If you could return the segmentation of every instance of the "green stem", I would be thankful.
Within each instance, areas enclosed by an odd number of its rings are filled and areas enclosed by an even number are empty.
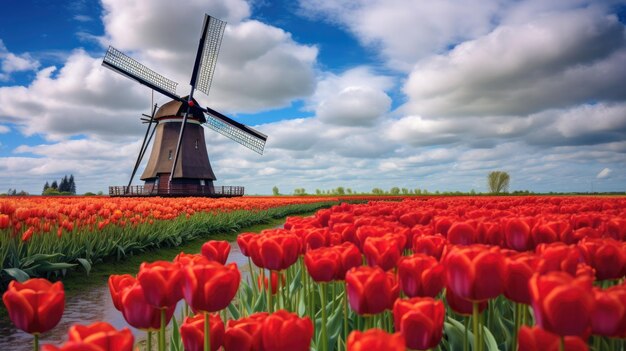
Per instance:
[[[565,341],[564,336],[562,336],[560,337],[559,350],[561,351],[565,351]]]
[[[322,316],[322,331],[321,338],[320,342],[322,343],[321,351],[328,351],[327,323],[326,302],[326,291],[327,283],[321,281],[320,285],[321,289],[320,290],[320,297]]]
[[[266,291],[268,295],[268,309],[269,313],[273,313],[274,311],[273,301],[272,276],[272,272],[270,269],[269,273],[268,282],[266,289]]]
[[[248,264],[252,281],[251,284],[253,287],[253,292],[255,292],[258,290],[254,288],[256,281],[256,276],[250,256],[247,257],[248,263]],[[256,297],[255,295],[254,297]]]
[[[166,324],[165,326],[166,318],[166,310],[167,309],[163,308],[160,310],[161,314],[161,322],[159,338],[159,350],[161,351],[165,351],[166,349],[166,341],[165,334],[166,334],[165,330]]]
[[[343,323],[344,321],[343,328],[343,340],[347,342],[348,330],[348,309],[347,296],[347,292],[344,288],[344,292],[342,300],[343,300],[343,308],[344,318]]]
[[[480,334],[479,311],[479,303],[474,301],[473,306],[473,313],[472,320],[473,324],[474,340],[474,346],[473,350],[475,351],[479,351],[480,349],[481,342],[480,338]]]
[[[33,333],[34,339],[33,347],[34,345],[34,351],[39,351],[39,333]]]
[[[468,335],[469,323],[469,317],[464,317],[464,337],[463,350],[465,351],[469,351],[469,339]]]
[[[152,349],[152,331],[148,330],[147,333],[147,346],[146,350],[149,351],[153,350]]]
[[[520,303],[514,303],[515,308],[514,311],[514,321],[513,340],[510,349],[514,351],[517,350],[518,346],[518,339],[519,331],[521,324],[522,318],[521,314],[522,314]]]
[[[204,312],[204,351],[211,351],[210,328],[210,315],[208,312]]]

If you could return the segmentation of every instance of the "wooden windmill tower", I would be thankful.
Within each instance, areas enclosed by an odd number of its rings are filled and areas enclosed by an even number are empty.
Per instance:
[[[192,97],[196,89],[208,95],[225,26],[224,22],[205,14],[204,23],[190,82],[191,90],[188,96],[180,97],[176,92],[177,83],[164,77],[110,46],[101,64],[106,67],[138,82],[172,99],[159,108],[155,105],[151,115],[145,115],[142,119],[148,126],[128,186],[118,187],[110,187],[109,192],[111,196],[147,196],[151,195],[168,196],[241,196],[244,192],[243,187],[216,187],[213,183],[216,178],[209,161],[202,126],[206,126],[256,152],[262,154],[267,138],[264,134],[240,123],[208,107],[203,107]],[[133,178],[149,144],[154,136],[154,141],[148,163],[141,177],[145,182],[143,187],[131,187]]]

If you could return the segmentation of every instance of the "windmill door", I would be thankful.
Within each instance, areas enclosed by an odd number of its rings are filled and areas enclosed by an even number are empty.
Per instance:
[[[169,185],[169,173],[159,173],[158,176],[158,193],[168,193]]]

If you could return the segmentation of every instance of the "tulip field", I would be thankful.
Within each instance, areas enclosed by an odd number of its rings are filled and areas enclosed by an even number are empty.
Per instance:
[[[238,235],[235,242],[207,240],[199,252],[181,253],[171,261],[143,262],[135,276],[127,274],[111,275],[108,280],[111,301],[128,324],[142,332],[134,335],[129,328],[116,329],[104,320],[86,325],[77,324],[68,329],[66,342],[60,345],[41,345],[42,350],[206,350],[296,351],[301,350],[449,350],[453,351],[514,350],[626,350],[626,197],[476,197],[410,197],[397,201],[374,201],[358,204],[343,203],[319,210],[311,217],[286,217],[283,227]],[[318,197],[226,200],[215,207],[185,199],[131,200],[96,199],[77,204],[69,200],[50,201],[46,206],[0,203],[0,229],[3,244],[0,253],[6,271],[13,279],[2,296],[8,315],[17,328],[33,335],[34,348],[39,350],[39,335],[53,329],[63,316],[65,294],[58,268],[87,267],[96,261],[110,259],[150,244],[177,246],[167,240],[182,240],[178,230],[195,233],[221,213],[265,213],[275,207],[320,202]],[[225,263],[233,244],[249,259],[243,266]],[[25,265],[28,258],[44,266]]]
[[[326,197],[254,197],[223,199],[163,198],[55,197],[0,198],[0,284],[10,278],[25,279],[29,277],[56,278],[71,268],[80,267],[88,272],[92,265],[107,259],[119,260],[131,254],[164,247],[174,247],[198,237],[217,232],[235,232],[245,226],[261,223],[272,218],[281,218],[289,214],[310,211],[336,202],[338,198]]]

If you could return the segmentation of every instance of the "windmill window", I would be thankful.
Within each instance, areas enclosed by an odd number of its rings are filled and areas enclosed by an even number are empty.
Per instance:
[[[198,149],[198,139],[196,139],[195,142],[195,149]]]
[[[168,160],[171,160],[172,158],[172,150],[169,150],[168,156]]]

